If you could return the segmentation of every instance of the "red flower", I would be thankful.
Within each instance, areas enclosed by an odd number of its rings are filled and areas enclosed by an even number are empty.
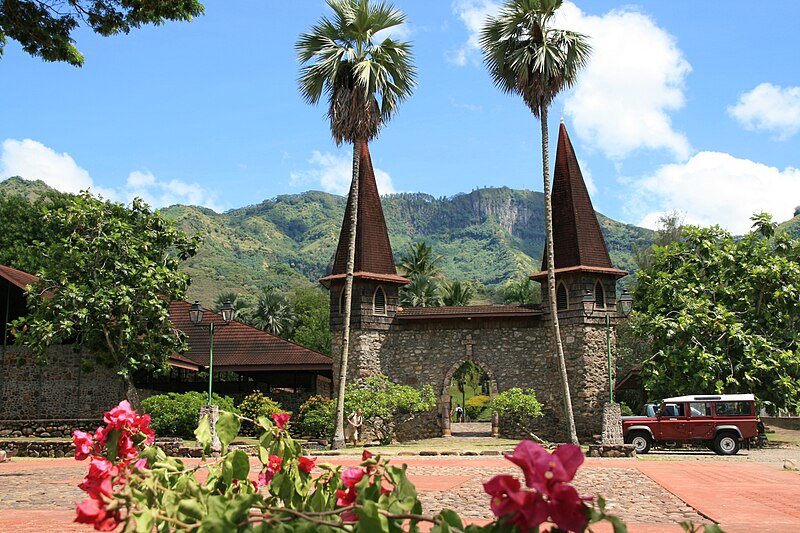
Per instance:
[[[564,483],[572,480],[578,468],[584,460],[580,447],[572,444],[565,444],[560,446],[551,454],[538,444],[528,440],[520,442],[514,451],[513,455],[506,457],[512,462],[520,466],[525,476],[526,486],[536,489],[548,495],[552,487],[559,483]]]
[[[299,462],[298,466],[301,471],[306,473],[310,473],[315,468],[316,458],[311,458],[303,456],[299,458]]]
[[[364,476],[365,472],[359,468],[353,467],[347,469],[343,472],[341,476],[342,482],[345,487],[349,489],[353,488]]]
[[[107,510],[104,502],[93,499],[89,499],[77,504],[76,509],[77,515],[74,522],[80,523],[93,524],[95,530],[102,531],[113,531],[121,521],[120,514],[118,511],[112,513]]]
[[[132,409],[128,401],[126,400],[122,400],[119,405],[104,414],[104,421],[110,428],[117,429],[130,428],[134,426],[138,415]]]
[[[290,413],[283,413],[279,414],[275,413],[272,417],[276,424],[278,428],[282,430],[285,429],[285,426],[289,419],[290,419],[291,415]]]
[[[93,499],[102,500],[102,495],[110,497],[112,493],[112,489],[111,476],[117,473],[118,469],[112,465],[112,463],[105,459],[93,457],[90,465],[88,474],[78,486]]]
[[[374,455],[370,452],[368,450],[364,449],[362,453],[362,461],[365,461],[372,458]]]
[[[271,483],[272,480],[275,474],[280,471],[283,458],[275,455],[270,455],[265,468],[266,469],[259,473],[257,487],[259,488]]]
[[[79,430],[75,430],[73,435],[73,440],[75,447],[75,459],[80,461],[85,459],[91,455],[94,443],[94,440],[91,434],[83,432]]]
[[[559,528],[568,531],[582,531],[586,525],[588,520],[587,509],[575,488],[570,485],[564,484],[558,484],[551,492],[548,504],[549,513],[552,520]]]
[[[337,497],[336,504],[340,506],[348,506],[355,502],[357,497],[357,493],[354,487],[352,487],[346,490],[337,489],[336,493]]]

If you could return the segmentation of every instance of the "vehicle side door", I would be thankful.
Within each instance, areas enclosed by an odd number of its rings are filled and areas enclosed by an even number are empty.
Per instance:
[[[694,439],[709,440],[713,438],[715,425],[712,415],[712,411],[711,402],[689,402],[689,409],[688,432],[690,438]]]
[[[681,441],[689,439],[688,417],[686,415],[686,405],[683,403],[666,403],[661,406],[658,419],[659,435],[655,439],[666,441]]]

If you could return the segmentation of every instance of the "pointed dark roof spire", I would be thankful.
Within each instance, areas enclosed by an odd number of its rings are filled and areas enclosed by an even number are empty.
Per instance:
[[[552,193],[554,254],[556,271],[575,270],[584,270],[624,276],[627,272],[614,268],[612,263],[573,148],[563,120],[560,124]],[[542,263],[542,272],[530,277],[537,279],[546,273],[547,263],[545,254]]]
[[[354,276],[402,284],[410,283],[407,279],[397,275],[392,252],[367,142],[362,141],[360,146],[357,225]],[[351,197],[348,198],[331,275],[323,278],[319,281],[327,286],[335,279],[345,279],[347,265],[347,253],[351,223],[349,213],[351,206]]]

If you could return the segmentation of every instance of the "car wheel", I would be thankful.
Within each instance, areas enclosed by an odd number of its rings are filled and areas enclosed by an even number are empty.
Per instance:
[[[633,444],[635,450],[637,454],[644,454],[648,453],[652,445],[652,439],[649,434],[642,432],[638,432],[629,436],[625,441],[629,444]]]
[[[738,436],[731,433],[721,433],[715,438],[715,442],[714,444],[716,453],[722,455],[734,455],[739,452],[740,446]]]

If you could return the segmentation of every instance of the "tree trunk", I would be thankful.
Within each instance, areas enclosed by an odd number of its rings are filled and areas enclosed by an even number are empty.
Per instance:
[[[579,444],[576,431],[565,359],[561,337],[557,309],[557,297],[556,293],[553,234],[553,218],[549,171],[549,141],[547,111],[547,106],[540,106],[540,119],[542,136],[543,173],[546,229],[546,244],[545,251],[547,259],[547,282],[554,339],[557,350],[564,395],[564,404],[568,425],[568,434],[573,444]]]
[[[137,389],[133,381],[132,376],[127,375],[123,378],[126,385],[126,396],[128,401],[133,409],[141,413],[141,403],[139,394]]]
[[[348,247],[348,256],[345,282],[343,327],[337,396],[335,429],[333,441],[331,445],[331,449],[340,449],[346,447],[344,436],[344,403],[350,339],[350,325],[352,301],[353,275],[355,258],[356,238],[356,230],[358,215],[358,191],[360,156],[360,141],[356,141],[353,145],[352,177],[350,193],[350,231]]]

